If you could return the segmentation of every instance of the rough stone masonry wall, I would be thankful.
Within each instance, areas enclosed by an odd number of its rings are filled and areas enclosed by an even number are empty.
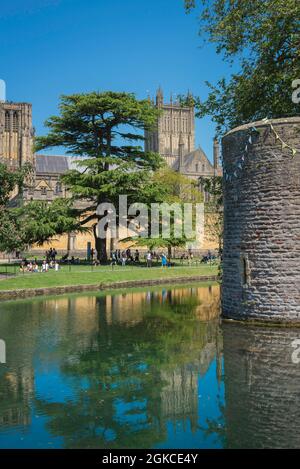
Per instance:
[[[223,316],[235,319],[245,319],[300,322],[300,117],[256,122],[239,127],[226,134],[223,139],[224,181],[224,242],[222,300]],[[293,158],[291,147],[298,150]],[[291,146],[282,148],[282,141]]]

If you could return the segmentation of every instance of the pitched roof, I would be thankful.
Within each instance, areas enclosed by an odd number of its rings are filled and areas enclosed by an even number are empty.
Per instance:
[[[43,155],[36,155],[36,174],[62,174],[69,170],[69,166],[69,161],[68,163],[69,158],[65,156]]]
[[[58,175],[63,174],[67,171],[72,169],[76,169],[82,172],[84,169],[77,163],[86,159],[86,157],[80,157],[57,155],[43,155],[35,154],[36,162],[36,174],[54,174]]]
[[[207,163],[207,167],[213,170],[213,166],[212,164],[201,147],[200,147],[195,150],[183,156],[183,170],[187,170],[192,167],[192,165],[196,162],[198,162]],[[174,169],[177,170],[179,169],[179,157],[174,164]]]

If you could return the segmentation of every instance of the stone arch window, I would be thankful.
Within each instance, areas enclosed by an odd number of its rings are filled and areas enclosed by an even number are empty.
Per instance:
[[[195,171],[198,172],[199,168],[199,166],[197,162],[195,165]]]
[[[62,186],[61,182],[58,181],[56,184],[56,186],[55,190],[56,194],[58,194],[62,192]]]
[[[5,131],[8,132],[10,131],[10,115],[8,111],[6,111],[5,114]]]
[[[41,187],[41,195],[47,195],[47,189],[44,185],[44,187]]]
[[[247,254],[242,254],[240,258],[240,263],[241,263],[240,267],[241,275],[241,282],[243,286],[244,287],[248,287],[250,284],[250,273],[249,260]]]
[[[13,114],[13,131],[16,132],[18,131],[18,114],[19,113],[15,112]]]

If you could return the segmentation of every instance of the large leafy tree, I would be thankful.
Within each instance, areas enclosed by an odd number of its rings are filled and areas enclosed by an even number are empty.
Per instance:
[[[194,209],[196,204],[203,201],[202,195],[198,188],[198,183],[165,165],[151,175],[151,188],[159,188],[159,194],[156,194],[156,202],[171,204],[178,204],[178,208],[181,208],[183,215],[181,222],[184,222],[184,204],[189,203]],[[160,221],[159,224],[160,237],[156,238],[152,237],[149,231],[149,237],[135,237],[127,238],[127,241],[134,241],[139,246],[146,246],[152,250],[162,248],[167,250],[169,259],[171,258],[173,248],[185,247],[188,241],[194,241],[194,239],[189,239],[182,230],[181,236],[176,235],[174,228],[177,222],[174,211],[170,210],[170,220],[164,220],[170,223],[170,236],[163,238],[163,233],[162,208],[159,212]],[[196,221],[194,212],[193,223],[193,227],[195,230]],[[151,203],[154,200],[149,199]]]
[[[9,170],[5,164],[0,163],[0,251],[11,251],[22,247],[22,242],[17,225],[17,219],[15,216],[14,212],[9,206],[12,199],[21,189],[23,185],[24,179],[32,169],[27,165],[20,169],[13,172]]]
[[[126,194],[128,198],[128,204],[135,202],[144,202],[151,198],[155,199],[159,192],[158,187],[149,185],[151,173],[160,167],[162,160],[158,154],[144,152],[140,144],[144,139],[144,129],[150,130],[156,125],[159,112],[148,100],[137,100],[132,93],[109,92],[94,92],[86,94],[76,94],[69,96],[62,96],[60,106],[60,115],[51,117],[47,120],[46,125],[49,129],[48,136],[36,138],[36,148],[39,150],[50,147],[62,146],[66,148],[66,152],[82,158],[77,168],[70,171],[62,177],[63,183],[72,191],[74,203],[84,202],[78,212],[82,225],[91,224],[95,238],[95,243],[99,259],[106,259],[106,239],[101,238],[97,232],[97,225],[103,215],[97,214],[97,206],[102,203],[112,203],[117,205],[119,195]]]
[[[72,231],[84,230],[76,218],[76,210],[71,206],[71,201],[64,199],[58,199],[49,204],[43,201],[32,201],[26,204],[20,204],[20,199],[17,195],[21,193],[26,180],[30,175],[32,169],[29,165],[25,165],[21,168],[13,172],[9,170],[5,164],[0,164],[0,251],[4,251],[11,252],[15,250],[21,250],[32,244],[42,244],[57,235]],[[17,198],[17,204],[12,202]]]
[[[18,227],[23,246],[29,246],[33,244],[42,245],[52,239],[56,236],[72,232],[84,232],[88,229],[82,226],[77,217],[77,212],[70,199],[57,198],[50,203],[43,201],[32,201],[14,210],[13,214],[19,227]]]
[[[200,17],[200,35],[216,45],[217,53],[222,54],[226,61],[234,61],[238,69],[238,73],[233,73],[229,80],[220,77],[219,81],[215,84],[208,83],[211,90],[206,101],[202,102],[198,100],[197,105],[199,116],[210,114],[217,124],[217,130],[220,132],[244,123],[266,117],[273,118],[286,116],[299,115],[300,111],[299,105],[292,101],[292,82],[300,77],[300,0],[185,0],[185,7],[188,12],[201,5]]]
[[[204,190],[209,196],[208,200],[205,204],[205,222],[207,230],[209,240],[217,244],[219,249],[219,253],[222,254],[223,244],[223,199],[222,176],[216,176],[209,178],[201,177],[199,182],[201,183]]]

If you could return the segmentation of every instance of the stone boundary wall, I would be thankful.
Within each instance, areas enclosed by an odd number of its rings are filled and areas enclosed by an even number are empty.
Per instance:
[[[0,291],[0,301],[26,298],[40,296],[57,295],[69,293],[78,293],[86,291],[99,291],[117,289],[140,287],[147,286],[181,284],[193,282],[218,281],[218,276],[193,276],[191,277],[186,277],[168,278],[152,280],[123,281],[119,282],[94,284],[80,285],[73,285],[31,289],[4,290]]]
[[[224,317],[240,320],[250,319],[255,320],[300,322],[300,117],[254,122],[234,129],[226,134],[223,139],[224,181],[224,239],[222,297],[222,313]],[[294,156],[292,149],[298,150]]]

